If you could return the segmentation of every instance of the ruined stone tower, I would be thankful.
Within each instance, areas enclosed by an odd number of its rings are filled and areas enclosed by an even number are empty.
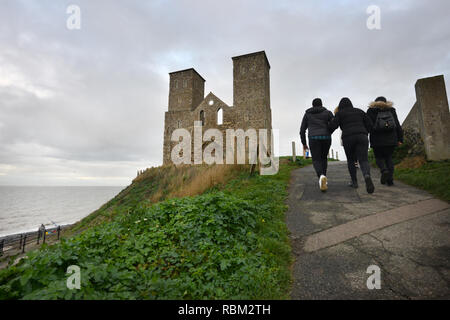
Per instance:
[[[270,65],[264,51],[233,57],[233,106],[229,106],[211,92],[204,98],[204,85],[205,81],[194,68],[169,73],[170,78],[169,85],[169,99],[168,110],[165,114],[165,120],[163,154],[163,164],[171,164],[171,151],[176,142],[171,141],[172,132],[178,128],[186,128],[192,135],[194,130],[194,121],[201,121],[203,132],[208,129],[213,128],[219,129],[225,138],[225,129],[266,129],[270,131],[272,127],[270,101]]]

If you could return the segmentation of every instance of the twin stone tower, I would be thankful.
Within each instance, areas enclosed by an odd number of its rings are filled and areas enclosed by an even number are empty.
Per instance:
[[[252,128],[256,130],[266,129],[270,132],[272,126],[270,100],[270,64],[264,51],[257,52],[233,57],[233,106],[229,106],[211,92],[204,97],[205,79],[193,68],[170,73],[168,110],[165,114],[165,120],[163,154],[163,164],[172,164],[171,153],[173,146],[179,143],[171,141],[172,133],[175,129],[182,128],[187,129],[193,137],[194,130],[194,122],[200,120],[203,132],[211,128],[220,130],[224,138],[226,129],[241,129],[245,130]]]

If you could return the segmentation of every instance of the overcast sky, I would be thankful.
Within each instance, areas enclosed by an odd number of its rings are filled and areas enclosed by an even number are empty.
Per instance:
[[[373,1],[350,0],[308,1],[209,1],[29,0],[0,0],[0,185],[128,185],[139,169],[160,165],[162,161],[164,115],[168,102],[168,72],[193,67],[206,79],[205,94],[211,91],[232,106],[232,56],[265,50],[271,65],[271,103],[274,128],[280,128],[280,154],[289,154],[293,139],[299,144],[299,129],[301,118],[314,97],[321,97],[325,106],[333,110],[342,96],[348,96],[356,106],[365,110],[369,102],[381,94],[394,102],[402,122],[415,101],[414,83],[418,78],[443,74],[448,88],[450,76],[450,0],[425,1],[421,0]],[[378,5],[381,11],[381,30],[369,30],[365,24],[369,16],[365,11],[369,5]],[[70,4],[78,5],[81,10],[81,30],[70,30],[66,26],[69,15],[65,12]],[[334,135],[333,148],[343,156],[338,137]]]

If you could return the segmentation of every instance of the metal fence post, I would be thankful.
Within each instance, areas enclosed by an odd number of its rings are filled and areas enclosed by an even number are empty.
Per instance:
[[[25,234],[23,242],[22,253],[24,253],[25,252],[25,248],[27,235]]]
[[[38,229],[37,238],[37,244],[39,244],[40,237],[41,233],[40,229]]]
[[[45,243],[46,239],[46,230],[43,230],[43,243]]]
[[[0,242],[0,256],[3,256],[4,240],[3,238]]]
[[[24,235],[20,234],[20,239],[19,246],[19,250],[22,246],[22,242],[23,236]]]
[[[58,224],[57,233],[58,231],[57,236],[57,240],[61,239],[60,238],[60,234],[61,228]]]

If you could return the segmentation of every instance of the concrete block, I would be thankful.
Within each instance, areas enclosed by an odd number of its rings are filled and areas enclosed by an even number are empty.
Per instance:
[[[415,106],[412,110],[413,114],[407,124],[413,125],[417,122],[424,142],[427,159],[436,161],[441,160],[450,159],[450,117],[449,108],[444,79],[443,75],[426,78],[417,80],[415,86],[417,102]],[[413,117],[416,112],[417,116]]]

